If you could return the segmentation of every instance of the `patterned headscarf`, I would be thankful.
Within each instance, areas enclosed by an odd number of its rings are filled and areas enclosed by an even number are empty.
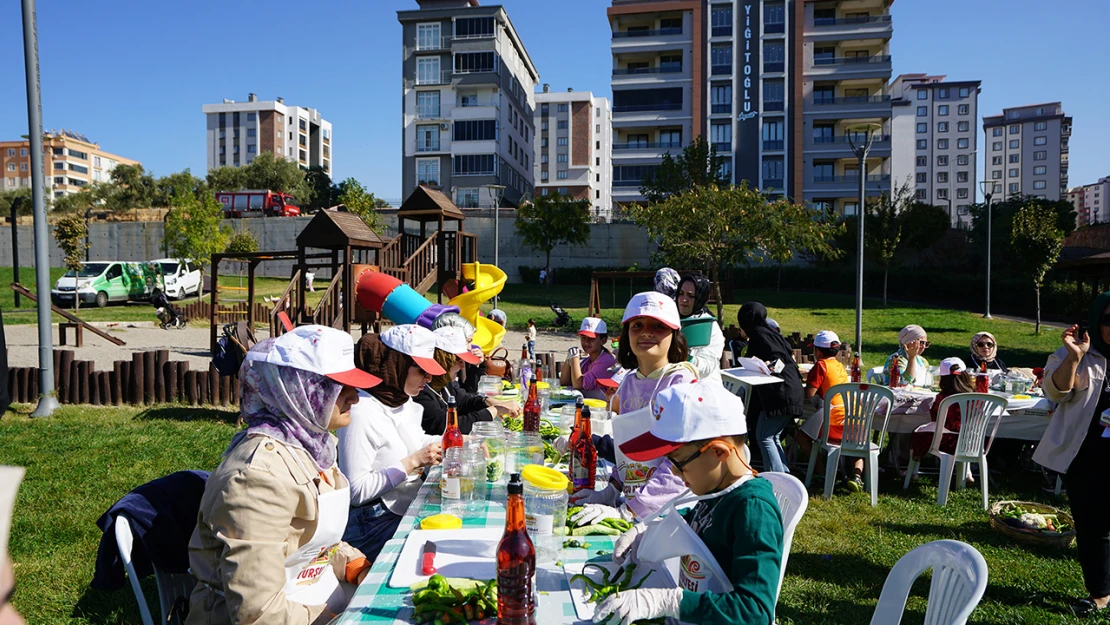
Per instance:
[[[679,284],[679,275],[677,271],[668,267],[664,267],[657,271],[654,278],[654,290],[673,299],[676,295]]]
[[[905,327],[900,331],[898,339],[900,347],[911,343],[918,340],[924,339],[927,335],[925,330],[919,325],[912,324]]]
[[[977,357],[977,360],[985,361],[989,363],[996,359],[998,346],[994,335],[988,332],[979,332],[972,337],[971,342],[971,353]],[[993,345],[987,352],[987,356],[982,356],[978,350],[978,342],[984,338],[989,338]]]
[[[459,360],[458,356],[440,349],[436,348],[433,355],[434,359],[445,371],[443,375],[433,376],[429,384],[434,391],[439,392],[443,390],[455,377],[451,370]]]
[[[336,464],[336,439],[327,429],[336,401],[344,386],[322,375],[293,367],[277,365],[258,360],[246,360],[240,370],[241,397],[240,404],[241,414],[249,427],[232,438],[228,451],[249,437],[259,435],[271,437],[290,447],[300,448],[311,456],[320,471],[330,470]],[[267,339],[258,343],[251,351],[268,351],[271,343],[277,339]]]

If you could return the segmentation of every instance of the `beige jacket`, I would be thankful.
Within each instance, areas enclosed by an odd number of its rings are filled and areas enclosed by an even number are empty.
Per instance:
[[[1052,374],[1063,362],[1067,355],[1066,349],[1061,347],[1047,360],[1042,386],[1046,397],[1057,404],[1048,427],[1033,455],[1033,460],[1044,467],[1060,473],[1066,473],[1083,442],[1089,429],[1106,376],[1107,359],[1093,350],[1085,354],[1078,364],[1074,386],[1069,392],[1061,392],[1052,381]]]
[[[243,441],[230,452],[209,479],[199,508],[198,523],[190,541],[190,568],[199,581],[192,595],[187,625],[211,625],[260,623],[279,625],[326,623],[332,616],[324,605],[309,606],[288,601],[282,589],[285,583],[285,558],[310,540],[316,528],[317,493],[332,492],[340,474],[337,467],[331,470],[326,481],[305,471],[316,469],[313,460],[302,450],[288,447],[270,437],[256,436]],[[359,551],[341,542],[333,564],[337,578],[344,581],[346,564],[363,556]]]

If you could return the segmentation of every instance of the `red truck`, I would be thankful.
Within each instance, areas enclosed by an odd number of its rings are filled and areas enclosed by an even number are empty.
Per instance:
[[[266,216],[295,217],[300,215],[301,211],[293,197],[287,194],[265,190],[244,190],[232,192],[216,192],[215,197],[222,205],[225,218],[261,217]]]

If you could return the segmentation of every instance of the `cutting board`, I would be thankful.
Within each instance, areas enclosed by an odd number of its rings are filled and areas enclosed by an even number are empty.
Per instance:
[[[564,570],[570,589],[571,596],[578,618],[583,621],[592,622],[597,604],[587,602],[586,597],[590,594],[586,591],[585,584],[580,580],[570,582],[571,578],[578,574],[582,573],[586,563],[573,563],[564,566]],[[676,584],[665,569],[652,569],[646,564],[639,564],[633,574],[631,582],[634,586],[650,570],[651,574],[640,588],[676,588]],[[621,567],[610,560],[609,562],[593,562],[607,569],[611,575]],[[591,566],[587,575],[595,581],[601,581],[601,575],[597,568]]]
[[[436,543],[437,549],[434,563],[438,574],[448,577],[488,580],[496,577],[496,548],[504,532],[503,528],[491,528],[444,530],[413,530],[408,536],[395,565],[388,586],[395,588],[406,588],[429,577],[421,574],[421,557],[425,543],[430,540]]]

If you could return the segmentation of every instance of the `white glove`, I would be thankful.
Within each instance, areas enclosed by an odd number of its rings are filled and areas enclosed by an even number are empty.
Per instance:
[[[572,497],[572,503],[576,505],[597,504],[601,504],[609,506],[615,506],[619,498],[620,493],[612,483],[608,483],[602,490],[584,490]]]
[[[640,589],[624,591],[611,596],[596,607],[593,619],[593,623],[605,623],[616,617],[615,625],[629,625],[633,622],[661,618],[678,618],[683,592],[679,587],[669,589]]]
[[[562,455],[568,454],[569,448],[569,436],[560,436],[554,441],[553,445],[558,452]]]
[[[571,346],[573,347],[568,348],[567,352],[568,360],[578,357],[581,357],[581,353],[582,353],[580,348],[576,346]]]
[[[624,506],[618,508],[611,506],[600,504],[586,504],[583,509],[570,518],[571,523],[577,527],[581,527],[589,525],[596,525],[607,519],[630,520],[633,514]]]
[[[642,523],[636,523],[632,529],[619,536],[615,541],[612,556],[614,562],[619,565],[623,565],[628,562],[639,564],[639,561],[636,555],[641,539],[646,530],[646,525]]]

